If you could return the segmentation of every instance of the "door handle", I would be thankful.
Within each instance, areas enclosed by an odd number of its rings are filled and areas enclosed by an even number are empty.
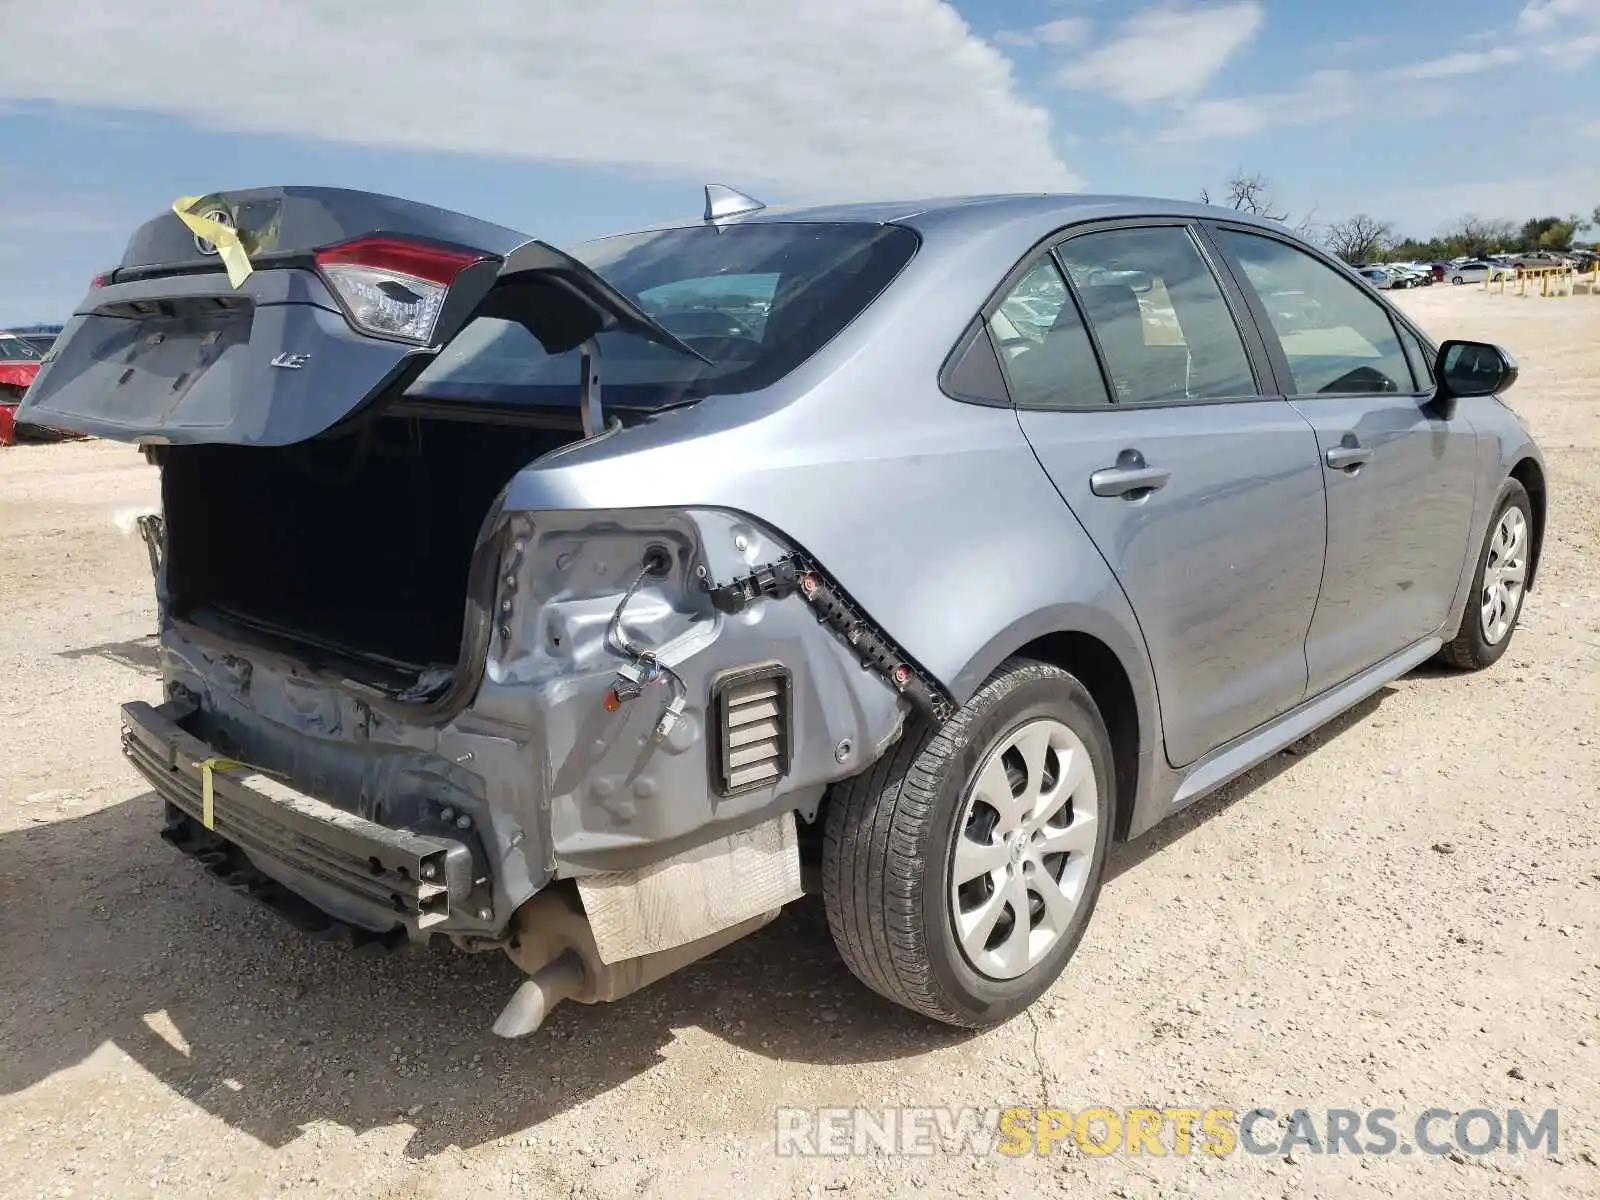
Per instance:
[[[1371,447],[1362,446],[1351,438],[1347,443],[1328,449],[1325,454],[1325,460],[1329,468],[1348,471],[1367,463],[1372,457]]]
[[[1165,486],[1170,479],[1172,473],[1164,468],[1141,466],[1122,466],[1097,470],[1091,475],[1090,485],[1093,495],[1104,497],[1124,497],[1133,499]]]

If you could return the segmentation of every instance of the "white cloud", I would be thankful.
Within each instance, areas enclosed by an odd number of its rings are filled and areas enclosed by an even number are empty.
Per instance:
[[[1093,20],[1086,17],[1065,17],[1039,25],[1027,30],[1003,30],[995,34],[992,40],[997,44],[1018,47],[1056,46],[1061,47],[1082,45],[1089,40],[1093,29]]]
[[[1370,49],[1382,41],[1377,36],[1368,34],[1355,36],[1324,44],[1315,48],[1316,52],[1329,57],[1339,57],[1351,55]]]
[[[1271,128],[1316,124],[1352,114],[1360,101],[1359,77],[1347,70],[1331,69],[1312,73],[1304,87],[1292,91],[1203,100],[1186,107],[1180,120],[1155,135],[1163,143],[1188,143],[1250,136]]]
[[[1590,212],[1600,191],[1600,169],[1579,168],[1574,170],[1545,172],[1536,176],[1481,180],[1450,186],[1439,186],[1397,191],[1388,197],[1389,207],[1404,216],[1408,212],[1443,214],[1468,212],[1522,219],[1535,214],[1565,215]]]
[[[1342,69],[1328,69],[1311,74],[1303,87],[1288,91],[1202,100],[1184,108],[1181,118],[1155,135],[1158,144],[1191,144],[1246,137],[1274,129],[1302,127],[1371,118],[1422,120],[1442,115],[1460,104],[1458,93],[1433,82],[1390,80]]]
[[[1204,99],[1185,105],[1178,120],[1155,135],[1160,143],[1177,144],[1244,137],[1272,129],[1322,124],[1338,120],[1417,119],[1438,116],[1461,106],[1468,94],[1452,84],[1467,77],[1544,59],[1559,69],[1574,69],[1600,54],[1600,35],[1567,36],[1542,42],[1524,32],[1497,45],[1368,71],[1327,70],[1314,73],[1303,87],[1280,92]],[[1600,15],[1600,0],[1533,0],[1525,11],[1538,10],[1536,21],[1570,20],[1593,11]],[[1343,46],[1335,43],[1324,52]]]
[[[797,197],[913,195],[930,192],[1070,189],[1080,182],[1054,150],[1048,112],[1020,98],[1008,59],[980,38],[942,0],[819,0],[783,7],[740,0],[671,4],[645,0],[590,0],[574,5],[505,0],[398,6],[388,0],[244,0],[201,6],[172,0],[77,0],[69,6],[0,5],[0,45],[28,47],[0,72],[0,100],[45,100],[67,105],[161,112],[222,131],[299,136],[337,142],[628,167],[758,186],[778,185]]]
[[[1233,0],[1190,9],[1168,3],[1135,14],[1120,25],[1114,38],[1063,68],[1056,77],[1061,83],[1077,89],[1103,92],[1126,104],[1138,106],[1166,100],[1182,100],[1198,95],[1236,53],[1252,40],[1263,24],[1263,5],[1256,0]]]
[[[1517,26],[1520,32],[1531,35],[1546,35],[1570,24],[1600,24],[1600,0],[1528,0],[1518,15]]]
[[[1516,62],[1524,57],[1523,49],[1515,46],[1500,46],[1481,52],[1464,52],[1452,54],[1389,70],[1385,74],[1392,78],[1422,80],[1451,78],[1477,73]]]
[[[1082,44],[1088,41],[1094,24],[1091,19],[1084,17],[1065,17],[1040,25],[1034,30],[1034,34],[1041,43],[1054,46],[1073,46]]]

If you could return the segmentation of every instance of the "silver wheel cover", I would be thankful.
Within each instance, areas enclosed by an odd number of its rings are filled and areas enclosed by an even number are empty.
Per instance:
[[[1520,508],[1512,506],[1502,513],[1492,535],[1480,587],[1480,615],[1481,631],[1486,643],[1491,646],[1499,644],[1508,634],[1519,610],[1527,574],[1529,538],[1526,517]]]
[[[1007,734],[988,754],[965,794],[957,820],[948,886],[954,935],[968,962],[982,975],[999,980],[1018,978],[1040,962],[1071,927],[1085,895],[1102,815],[1094,769],[1086,745],[1069,727],[1055,719],[1043,718],[1030,721]]]

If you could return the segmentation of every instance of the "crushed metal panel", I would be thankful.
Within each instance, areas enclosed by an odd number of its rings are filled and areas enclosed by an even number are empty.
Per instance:
[[[577,885],[602,962],[612,963],[681,946],[801,898],[802,892],[795,814],[787,811],[775,819],[643,868],[578,878]]]

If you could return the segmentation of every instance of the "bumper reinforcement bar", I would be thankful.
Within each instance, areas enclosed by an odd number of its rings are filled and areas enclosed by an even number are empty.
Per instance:
[[[470,885],[470,853],[462,843],[389,828],[309,796],[254,768],[219,760],[211,747],[178,724],[192,707],[182,701],[155,707],[137,701],[122,706],[122,744],[125,755],[169,805],[252,857],[279,862],[373,911],[391,911],[396,924],[420,933],[449,920],[452,899],[463,900]]]

